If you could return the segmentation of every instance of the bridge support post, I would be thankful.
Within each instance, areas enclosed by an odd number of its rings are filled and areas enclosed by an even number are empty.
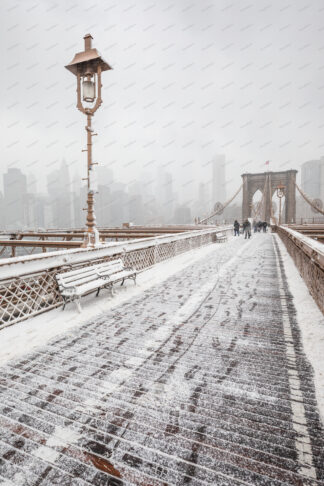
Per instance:
[[[242,175],[243,181],[243,190],[242,211],[242,220],[244,221],[248,218],[250,217],[252,208],[252,199],[249,188],[249,174],[244,174]]]
[[[295,185],[296,179],[296,175],[297,171],[293,170],[289,170],[291,171],[287,171],[286,185],[285,196],[285,224],[296,223],[296,195],[295,197],[296,190]]]

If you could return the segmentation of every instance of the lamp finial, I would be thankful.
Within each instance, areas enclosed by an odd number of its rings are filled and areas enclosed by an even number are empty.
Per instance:
[[[91,34],[87,34],[84,36],[85,46],[85,51],[87,51],[91,49],[92,47],[92,42],[93,36],[92,38]]]

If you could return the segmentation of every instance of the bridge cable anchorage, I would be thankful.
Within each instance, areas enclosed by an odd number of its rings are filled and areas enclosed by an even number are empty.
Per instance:
[[[241,190],[243,186],[243,184],[241,184],[241,185],[239,188],[230,199],[226,201],[222,207],[216,211],[213,211],[208,217],[204,218],[198,222],[201,224],[207,223],[207,221],[217,215],[220,215],[227,206],[234,200]]]
[[[298,190],[306,202],[313,208],[318,212],[324,215],[324,210],[317,207],[315,203],[310,199],[298,185],[295,181],[294,183],[295,185]]]

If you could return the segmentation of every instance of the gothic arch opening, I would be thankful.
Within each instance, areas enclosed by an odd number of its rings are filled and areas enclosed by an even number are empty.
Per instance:
[[[257,189],[254,193],[252,197],[251,217],[255,220],[259,220],[262,219],[261,209],[263,194],[261,190]]]

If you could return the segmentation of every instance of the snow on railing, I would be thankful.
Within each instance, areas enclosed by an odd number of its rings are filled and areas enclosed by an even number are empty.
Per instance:
[[[138,240],[105,244],[96,248],[86,249],[75,249],[0,260],[0,329],[55,307],[62,305],[62,299],[59,293],[55,277],[57,273],[67,271],[118,258],[122,258],[124,265],[133,267],[140,271],[148,268],[157,263],[173,257],[182,253],[217,241],[218,236],[232,233],[232,225],[223,227],[203,230],[189,231],[175,235],[166,235]]]
[[[309,290],[317,304],[324,314],[324,245],[321,243],[292,229],[285,226],[277,226],[274,228],[280,237],[294,261]]]

